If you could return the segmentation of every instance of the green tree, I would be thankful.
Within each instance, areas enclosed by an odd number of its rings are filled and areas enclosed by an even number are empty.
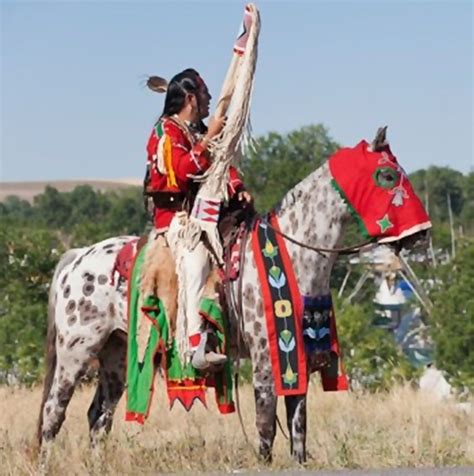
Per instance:
[[[69,223],[69,218],[72,212],[70,203],[67,198],[67,194],[61,193],[53,187],[47,186],[45,189],[44,193],[34,198],[34,207],[37,220],[48,228],[62,228]]]
[[[326,128],[322,124],[307,126],[284,135],[272,132],[258,139],[255,150],[249,153],[243,162],[242,168],[244,175],[245,184],[254,195],[257,209],[261,211],[267,211],[277,204],[289,190],[310,173],[322,165],[338,147],[337,143],[330,137]]]
[[[109,230],[113,231],[114,234],[130,234],[139,235],[144,233],[148,218],[145,212],[142,193],[141,189],[137,188],[131,188],[131,189],[120,191],[120,193],[108,194],[111,201],[110,210],[107,219],[107,225]]]
[[[95,191],[91,186],[87,185],[76,186],[73,191],[69,192],[66,196],[71,212],[66,225],[71,226],[79,223],[88,222],[101,222],[106,218],[111,205],[109,198],[99,191]]]
[[[452,212],[455,216],[459,216],[463,208],[465,197],[465,178],[461,172],[452,169],[448,167],[432,166],[425,170],[420,170],[410,174],[410,179],[415,189],[423,200],[428,193],[429,210],[430,215],[434,220],[448,221],[448,208],[447,195],[450,194]]]
[[[338,333],[343,353],[344,363],[349,378],[365,388],[372,390],[381,389],[387,389],[397,382],[413,378],[417,372],[397,345],[391,333],[386,330],[372,326],[372,319],[374,312],[372,304],[350,304],[337,301],[336,306]]]
[[[474,234],[474,172],[470,172],[465,178],[464,183],[465,199],[463,209],[460,216],[460,220],[462,227],[464,233],[473,236]]]
[[[474,241],[471,240],[461,244],[455,260],[437,269],[436,276],[438,283],[438,288],[431,296],[434,306],[430,322],[433,339],[435,343],[435,360],[437,367],[447,372],[451,377],[453,383],[458,386],[466,386],[474,391],[474,292]]]
[[[20,222],[25,223],[32,218],[34,214],[33,209],[31,205],[28,201],[21,199],[16,196],[8,196],[0,205],[0,219],[7,219],[10,221],[16,221]]]
[[[0,287],[2,291],[0,297],[0,382],[11,376],[25,382],[34,382],[42,371],[42,361],[47,322],[47,306],[49,285],[58,257],[63,251],[60,243],[55,234],[47,230],[28,228],[0,228]]]

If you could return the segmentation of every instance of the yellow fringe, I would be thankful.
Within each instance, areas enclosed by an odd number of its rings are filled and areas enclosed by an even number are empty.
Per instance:
[[[165,140],[163,150],[164,158],[164,162],[167,173],[167,187],[177,187],[176,177],[172,165],[172,146],[171,139],[167,134],[164,137]]]

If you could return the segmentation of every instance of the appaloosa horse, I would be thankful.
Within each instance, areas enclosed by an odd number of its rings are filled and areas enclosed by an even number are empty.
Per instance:
[[[110,278],[117,254],[121,247],[136,237],[124,236],[111,238],[86,248],[70,250],[63,255],[56,269],[50,291],[47,343],[46,374],[38,428],[39,442],[52,440],[58,432],[64,420],[67,407],[77,384],[94,358],[100,362],[98,387],[88,413],[89,427],[92,438],[110,429],[115,408],[124,391],[127,323],[126,282],[112,284]],[[344,226],[355,208],[368,229],[366,217],[381,205],[385,214],[378,216],[374,225],[378,232],[369,229],[370,236],[399,244],[409,235],[414,236],[432,225],[412,212],[412,223],[400,233],[400,225],[412,205],[421,206],[402,169],[391,154],[385,140],[385,129],[381,129],[371,145],[365,142],[358,144],[371,156],[358,163],[345,159],[343,165],[347,170],[356,195],[353,199],[340,183],[337,191],[333,184],[335,166],[331,166],[331,160],[309,175],[286,194],[276,211],[281,231],[310,246],[332,249],[342,241]],[[276,410],[277,400],[270,360],[268,339],[262,295],[251,245],[249,241],[245,251],[242,281],[243,321],[244,339],[253,365],[253,382],[256,405],[256,423],[260,439],[259,452],[263,458],[270,460],[276,428]],[[337,254],[328,252],[318,253],[288,241],[287,246],[301,294],[309,296],[320,296],[330,294],[329,279]],[[285,397],[288,427],[291,437],[291,452],[296,461],[303,462],[306,457],[306,395]],[[371,203],[366,192],[375,187],[378,193],[388,195],[386,205]],[[358,199],[362,204],[357,211]],[[341,198],[341,187],[345,197]]]

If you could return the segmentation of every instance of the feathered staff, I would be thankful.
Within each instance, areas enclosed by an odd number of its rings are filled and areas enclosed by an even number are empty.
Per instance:
[[[213,249],[218,264],[222,264],[222,247],[217,228],[219,213],[223,201],[228,198],[227,189],[230,165],[237,163],[244,149],[250,141],[250,107],[257,56],[258,37],[260,29],[260,19],[258,9],[252,4],[248,4],[245,8],[242,26],[234,46],[232,59],[219,98],[215,116],[220,117],[227,114],[227,121],[220,135],[210,144],[210,150],[213,162],[207,172],[198,179],[203,182],[197,195],[191,215],[186,235],[186,246],[192,250],[198,242],[203,231],[207,234],[209,242]]]

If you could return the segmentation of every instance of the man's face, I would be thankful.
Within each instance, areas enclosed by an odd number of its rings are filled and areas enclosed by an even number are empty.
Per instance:
[[[202,81],[200,81],[199,90],[197,97],[198,103],[199,105],[200,119],[203,119],[209,116],[209,111],[210,101],[212,97],[210,94],[206,84]]]

